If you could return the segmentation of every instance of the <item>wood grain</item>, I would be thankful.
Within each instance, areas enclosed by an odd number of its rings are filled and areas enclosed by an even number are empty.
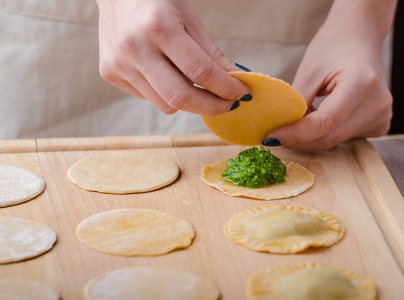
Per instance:
[[[227,142],[220,139],[216,136],[210,133],[201,133],[199,134],[183,134],[173,135],[172,138],[173,143],[173,147],[177,148],[182,147],[195,147],[212,146],[216,146],[229,145],[231,144]]]
[[[120,137],[109,137],[87,138],[57,138],[37,139],[38,152],[61,151],[78,151],[101,150],[131,149],[158,148],[167,148],[172,147],[172,140],[171,136],[165,135],[159,136],[142,136]]]
[[[88,280],[105,272],[125,267],[142,265],[173,268],[190,272],[207,278],[219,287],[223,294],[223,300],[245,300],[244,288],[246,280],[251,273],[263,267],[307,261],[315,261],[355,271],[372,279],[377,287],[380,300],[401,300],[404,285],[403,268],[404,249],[402,239],[404,214],[403,200],[377,153],[367,141],[361,140],[341,145],[330,151],[308,153],[276,148],[272,152],[283,159],[297,161],[315,174],[316,182],[312,188],[297,197],[274,201],[262,201],[239,197],[230,197],[208,186],[199,179],[202,165],[233,157],[244,148],[237,146],[199,146],[179,147],[151,148],[113,151],[135,151],[141,153],[152,153],[166,157],[177,163],[181,170],[179,179],[169,186],[153,192],[127,195],[111,195],[84,191],[68,181],[66,173],[70,165],[83,157],[111,149],[117,149],[114,145],[107,143],[103,145],[96,139],[92,149],[91,140],[84,142],[86,151],[76,150],[83,146],[73,146],[70,151],[54,150],[59,148],[49,148],[50,144],[66,147],[72,140],[64,141],[60,139],[46,145],[38,139],[38,149],[54,149],[30,153],[9,153],[0,155],[0,163],[24,167],[42,176],[46,183],[45,191],[34,199],[22,204],[0,209],[0,215],[24,217],[46,224],[58,232],[58,242],[52,250],[37,258],[14,264],[0,265],[0,277],[19,276],[38,280],[51,286],[61,294],[63,300],[82,299],[82,288]],[[258,205],[269,205],[276,203],[313,208],[335,215],[347,228],[346,236],[335,246],[323,249],[310,249],[300,254],[278,255],[251,251],[229,241],[222,232],[224,224],[238,211]],[[85,218],[98,212],[114,209],[131,207],[156,209],[170,213],[193,223],[197,236],[190,248],[155,257],[121,257],[97,252],[81,244],[75,237],[75,228]],[[117,144],[126,145],[131,143],[123,138]]]
[[[369,139],[370,143],[375,147],[379,154],[400,191],[403,197],[404,195],[404,134],[395,134],[397,135],[392,135]]]
[[[4,140],[0,141],[0,154],[3,153],[22,153],[37,152],[36,141],[35,139],[27,139],[25,140]]]

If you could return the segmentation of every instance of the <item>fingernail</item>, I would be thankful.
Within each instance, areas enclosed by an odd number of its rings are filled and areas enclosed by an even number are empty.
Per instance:
[[[268,138],[270,139],[266,139],[262,140],[261,144],[265,146],[278,146],[282,145],[281,143],[278,139],[272,138]]]
[[[237,63],[234,63],[236,67],[237,67],[247,72],[251,72],[251,70]]]
[[[240,105],[239,101],[235,101],[237,102],[234,102],[228,111],[231,111],[239,107]]]
[[[250,94],[246,94],[244,95],[240,98],[237,100],[247,102],[252,100],[252,95]]]

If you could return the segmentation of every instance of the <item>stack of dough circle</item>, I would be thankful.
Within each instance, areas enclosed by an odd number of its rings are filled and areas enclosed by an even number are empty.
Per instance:
[[[252,250],[274,253],[298,253],[310,247],[328,247],[338,242],[343,236],[345,232],[345,227],[334,216],[317,210],[298,207],[279,205],[273,205],[271,206],[259,206],[247,209],[238,213],[225,224],[224,231],[225,235],[233,242]]]
[[[202,169],[202,173],[201,178],[204,182],[230,196],[243,196],[257,199],[268,200],[280,199],[295,196],[309,189],[314,183],[314,175],[301,165],[295,162],[283,162],[286,166],[286,173],[284,177],[285,181],[284,182],[256,188],[249,188],[241,186],[237,186],[230,182],[223,179],[222,174],[227,165],[227,160],[222,160],[209,165],[205,165]]]
[[[59,296],[57,292],[50,287],[40,282],[34,280],[22,278],[0,278],[0,299],[3,300],[33,299],[44,300],[58,300]]]
[[[41,193],[44,189],[45,185],[44,180],[36,174],[28,170],[21,168],[13,166],[7,165],[0,165],[0,207],[3,207],[13,205],[27,201],[35,197]]]
[[[84,190],[115,194],[122,194],[146,192],[158,189],[171,183],[179,176],[179,167],[167,158],[149,154],[142,154],[131,151],[118,151],[116,152],[111,152],[94,155],[84,158],[72,165],[68,170],[67,175],[69,180]]]
[[[55,231],[43,224],[33,221],[25,219],[13,217],[6,217],[0,216],[0,263],[6,263],[15,262],[35,257],[51,249],[56,240],[56,235]]]
[[[246,288],[247,294],[249,300],[312,300],[316,299],[335,300],[347,299],[352,300],[372,300],[376,299],[377,292],[375,287],[371,280],[357,273],[351,271],[324,265],[316,262],[308,262],[304,263],[279,266],[275,266],[258,270],[249,277]]]
[[[255,146],[260,144],[263,139],[273,130],[279,127],[295,123],[303,117],[307,107],[307,103],[301,94],[289,84],[281,80],[259,73],[237,71],[235,72],[230,72],[230,75],[246,84],[250,89],[253,97],[251,101],[247,102],[240,102],[240,106],[236,109],[217,116],[201,116],[205,125],[209,130],[220,138],[228,142],[245,146]]]
[[[191,224],[186,221],[167,213],[149,209],[118,209],[99,213],[91,216],[80,223],[76,229],[76,234],[79,240],[92,249],[111,254],[127,256],[139,256],[144,255],[148,256],[165,254],[179,248],[186,248],[192,243],[195,233]]]
[[[169,269],[145,267],[134,267],[116,270],[90,280],[86,285],[84,289],[84,295],[87,300],[96,300],[100,299],[107,300],[135,299],[160,300],[176,300],[180,299],[193,300],[217,300],[220,296],[219,290],[211,283],[205,279],[190,273]]]

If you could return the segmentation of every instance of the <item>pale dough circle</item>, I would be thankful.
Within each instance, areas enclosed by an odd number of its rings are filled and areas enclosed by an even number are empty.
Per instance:
[[[341,240],[345,232],[345,228],[340,221],[330,214],[321,212],[315,209],[311,209],[284,205],[261,206],[256,206],[239,212],[228,221],[224,227],[224,234],[233,242],[243,246],[251,250],[275,253],[299,253],[310,247],[329,247]]]
[[[118,151],[89,156],[80,160],[72,165],[68,170],[67,175],[69,180],[84,190],[115,194],[122,194],[146,192],[158,189],[171,183],[179,176],[179,167],[167,158],[149,154],[142,154],[131,151]]]
[[[263,74],[250,72],[236,71],[229,74],[243,82],[250,88],[253,99],[248,102],[244,102],[240,101],[240,106],[236,109],[217,116],[201,116],[205,125],[209,130],[220,138],[228,142],[245,146],[255,146],[261,144],[261,141],[273,130],[279,127],[295,123],[303,117],[307,107],[307,103],[301,94],[289,84],[281,80]]]
[[[148,267],[133,267],[116,270],[97,277],[89,281],[84,288],[84,295],[87,300],[121,300],[125,299],[160,300],[177,300],[181,299],[192,300],[217,300],[220,296],[219,290],[211,283],[207,280],[203,278],[190,273],[171,269],[156,268]]]
[[[188,247],[196,235],[191,224],[186,221],[167,213],[149,209],[118,209],[99,213],[91,216],[81,222],[76,229],[76,235],[80,241],[89,247],[95,250],[111,254],[127,256],[148,256],[166,254],[176,249]]]
[[[35,257],[51,249],[56,240],[56,232],[47,226],[31,220],[13,217],[0,216],[0,263],[7,263],[20,261]]]
[[[259,270],[250,275],[248,279],[246,289],[248,300],[311,300],[315,299],[332,300],[339,300],[343,299],[356,300],[372,300],[376,299],[377,292],[373,282],[369,279],[357,273],[352,271],[325,265],[317,262],[307,262],[298,264],[275,266]]]
[[[59,295],[55,290],[48,286],[40,282],[34,280],[22,278],[0,278],[0,300],[19,300],[23,299],[52,300],[59,300]]]
[[[311,187],[314,183],[314,175],[301,165],[295,162],[283,162],[286,166],[286,173],[284,177],[285,181],[284,182],[256,188],[250,188],[236,185],[222,178],[222,174],[227,166],[227,160],[223,160],[212,164],[203,166],[201,178],[204,182],[230,196],[242,196],[264,200],[270,200],[286,198],[298,195]]]
[[[7,165],[0,165],[0,207],[3,207],[18,204],[29,200],[37,196],[44,190],[45,186],[44,180],[36,174],[28,170],[21,168],[13,166]]]

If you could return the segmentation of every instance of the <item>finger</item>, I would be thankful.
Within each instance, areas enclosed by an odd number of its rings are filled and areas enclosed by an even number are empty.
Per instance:
[[[142,94],[135,88],[125,80],[122,79],[118,81],[111,82],[111,84],[121,90],[122,90],[127,93],[138,98],[145,99],[146,99],[144,95]]]
[[[168,114],[172,114],[178,111],[171,107],[162,99],[159,96],[141,74],[137,72],[131,72],[130,74],[128,70],[121,70],[122,74],[121,73],[119,77],[115,75],[113,79],[109,78],[109,82],[116,87],[124,91],[129,94],[139,98],[147,100],[164,113]],[[126,80],[121,78],[128,78]]]
[[[390,121],[386,121],[386,117],[388,114],[379,117],[372,122],[372,129],[369,129],[368,126],[363,126],[359,131],[355,131],[359,125],[354,122],[347,122],[343,124],[339,129],[334,132],[330,134],[315,140],[293,147],[294,149],[299,150],[304,150],[308,151],[317,150],[327,150],[331,149],[339,144],[352,139],[357,138],[378,137],[383,135],[387,133],[390,127]],[[348,132],[352,132],[352,134],[347,134]]]
[[[155,106],[155,107],[161,111],[166,114],[173,114],[178,111],[172,107],[159,96],[158,94],[150,85],[144,78],[143,80],[139,80],[128,82],[127,86],[125,91],[136,91],[138,90],[134,88],[134,85],[139,86],[139,90],[143,93],[141,93],[142,97],[141,98],[145,99]],[[131,94],[136,96],[133,92]]]
[[[352,87],[352,83],[341,83],[339,86],[335,87],[331,94],[321,103],[317,111],[314,111],[306,116],[301,120],[293,125],[282,127],[270,133],[270,138],[275,138],[280,140],[285,147],[295,147],[298,145],[313,141],[330,134],[339,128],[358,108],[360,101],[354,101],[361,98],[356,89]],[[348,135],[347,131],[344,135]]]
[[[379,112],[371,111],[370,113],[365,107],[365,111],[356,111],[355,114],[348,118],[339,126],[333,131],[325,135],[318,138],[294,144],[283,145],[287,147],[293,147],[294,149],[305,150],[328,150],[341,143],[353,138],[375,137],[383,135],[387,133],[390,127],[390,121],[392,116],[392,112],[390,108],[385,109]],[[279,137],[279,132],[273,131],[269,136],[277,136],[281,141],[282,137]],[[289,129],[293,132],[297,130],[293,128],[282,128],[278,131]],[[364,114],[367,115],[367,118],[357,117]],[[272,143],[275,143],[272,137]],[[279,141],[279,143],[283,144],[285,143]],[[288,132],[283,134],[288,135]]]
[[[193,82],[203,87],[207,90],[223,99],[226,99],[235,101],[250,93],[249,89],[245,84],[229,75],[226,70],[221,67],[217,62],[213,60],[201,46],[184,31],[177,32],[174,35],[164,39],[163,45],[160,47],[164,53],[176,66],[184,74]]]
[[[226,112],[232,106],[233,102],[221,98],[203,89],[193,86],[181,72],[171,64],[166,58],[161,55],[154,55],[151,59],[153,60],[153,64],[149,64],[147,67],[140,70],[152,89],[157,93],[155,95],[144,92],[147,99],[154,103],[154,101],[158,102],[161,98],[165,102],[172,108],[176,110],[181,110],[202,115],[217,115]]]

